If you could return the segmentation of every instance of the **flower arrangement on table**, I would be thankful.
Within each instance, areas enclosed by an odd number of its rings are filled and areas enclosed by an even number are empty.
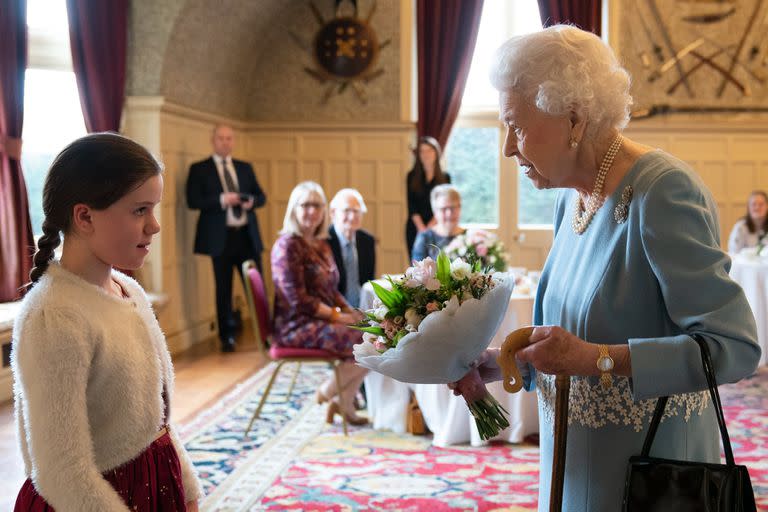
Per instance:
[[[377,297],[371,309],[365,312],[366,318],[352,327],[363,331],[363,342],[353,347],[357,364],[403,382],[441,384],[458,381],[473,369],[473,364],[487,347],[498,329],[506,311],[514,283],[512,277],[503,273],[485,272],[478,261],[471,265],[460,257],[452,261],[441,251],[436,261],[429,258],[414,263],[401,278],[388,278],[387,287],[371,282]],[[478,374],[476,391],[465,398],[483,439],[488,439],[509,425],[504,409],[487,391]]]
[[[743,256],[749,258],[768,258],[768,235],[763,235],[759,236],[758,241],[756,246],[752,247],[745,247],[739,252],[739,256]]]
[[[492,269],[496,271],[503,272],[507,270],[509,259],[503,244],[495,234],[481,229],[469,229],[464,233],[457,236],[446,246],[444,250],[449,259],[461,258],[471,264],[479,261],[482,269]]]

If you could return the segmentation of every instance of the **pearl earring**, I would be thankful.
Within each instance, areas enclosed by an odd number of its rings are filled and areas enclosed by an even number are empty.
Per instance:
[[[577,148],[578,144],[579,143],[575,140],[571,140],[570,143],[570,147],[573,149]]]

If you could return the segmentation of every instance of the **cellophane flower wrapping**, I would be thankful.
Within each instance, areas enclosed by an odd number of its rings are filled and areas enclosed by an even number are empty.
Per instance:
[[[445,384],[458,381],[472,369],[472,364],[488,346],[505,316],[514,284],[513,276],[505,273],[484,272],[477,263],[472,267],[459,258],[451,262],[442,252],[436,262],[428,258],[408,269],[402,278],[390,279],[390,290],[373,284],[378,298],[373,308],[366,313],[368,319],[355,326],[364,331],[364,341],[353,348],[355,359],[359,365],[402,382],[429,384]],[[500,412],[504,410],[487,392],[484,398],[468,404],[475,418],[482,438],[490,438],[508,425],[508,421]]]
[[[461,258],[471,264],[479,260],[481,268],[503,272],[507,270],[509,263],[509,256],[498,236],[491,232],[480,229],[469,229],[464,233],[457,236],[446,246],[444,250],[449,259]]]

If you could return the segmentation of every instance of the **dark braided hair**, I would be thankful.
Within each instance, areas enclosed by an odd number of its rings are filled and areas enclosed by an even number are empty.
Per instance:
[[[76,140],[67,146],[54,160],[47,175],[43,192],[43,210],[45,218],[42,225],[43,233],[37,244],[37,251],[34,256],[34,265],[30,273],[31,284],[37,282],[47,269],[54,256],[54,252],[61,242],[61,234],[67,234],[71,228],[74,205],[84,204],[97,210],[104,210],[127,194],[139,187],[148,179],[162,172],[162,166],[143,146],[126,137],[113,133],[94,133]]]

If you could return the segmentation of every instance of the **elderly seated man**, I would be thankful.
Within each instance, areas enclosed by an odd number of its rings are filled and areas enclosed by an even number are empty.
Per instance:
[[[361,228],[363,216],[367,210],[363,197],[356,189],[346,188],[338,191],[330,203],[330,211],[332,224],[329,230],[329,243],[332,249],[333,255],[340,274],[339,289],[351,306],[358,307],[362,285],[375,277],[375,239],[371,234]]]

